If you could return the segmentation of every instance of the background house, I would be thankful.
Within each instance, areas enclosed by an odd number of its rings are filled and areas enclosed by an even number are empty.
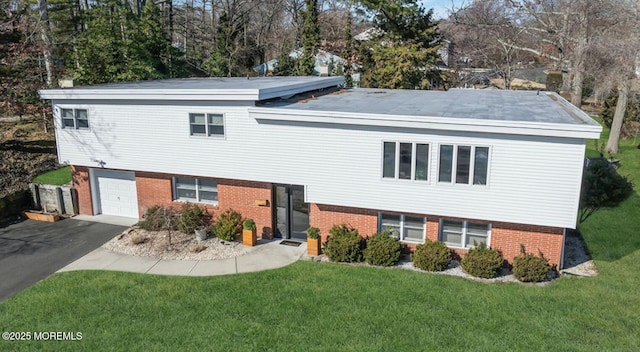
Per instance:
[[[315,60],[314,75],[319,76],[335,76],[339,66],[344,66],[345,61],[342,57],[335,55],[323,50],[319,49],[316,55],[314,55]],[[269,76],[274,74],[279,59],[273,59],[254,67],[254,71],[257,71],[260,76]],[[354,63],[351,68],[354,70],[352,77],[355,87],[359,86],[360,79],[360,75],[357,71],[361,66]],[[289,57],[296,59],[300,58],[302,55],[302,48],[289,52]]]
[[[310,225],[320,228],[325,239],[332,224],[348,223],[367,236],[388,227],[409,247],[427,240],[441,240],[462,255],[477,241],[500,249],[508,261],[519,253],[521,244],[534,253],[540,250],[553,264],[561,264],[565,228],[575,228],[586,139],[598,138],[602,128],[582,112],[554,93],[536,92],[471,90],[427,91],[368,89],[336,89],[343,77],[262,77],[189,79],[121,83],[41,91],[41,98],[52,100],[59,160],[71,165],[81,213],[140,217],[150,206],[179,204],[186,201],[202,204],[216,214],[230,207],[255,220],[263,237],[305,238],[304,232]]]

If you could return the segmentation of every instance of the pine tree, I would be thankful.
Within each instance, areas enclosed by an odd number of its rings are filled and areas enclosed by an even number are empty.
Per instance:
[[[366,11],[373,12],[375,24],[382,34],[372,40],[362,43],[360,53],[363,64],[361,72],[361,86],[366,87],[405,89],[428,89],[441,79],[439,71],[430,69],[437,63],[437,51],[441,44],[441,36],[437,29],[437,22],[432,21],[432,11],[427,11],[414,0],[400,0],[391,2],[380,0],[361,0],[360,3]]]
[[[302,32],[303,50],[298,62],[297,73],[298,76],[310,76],[314,74],[315,62],[315,58],[320,42],[320,33],[318,23],[318,4],[317,0],[306,0],[306,7],[304,12],[302,15],[304,19]]]
[[[344,35],[345,45],[342,55],[344,62],[342,68],[342,73],[345,77],[345,81],[344,85],[347,89],[353,87],[352,69],[353,46],[352,25],[352,21],[351,10],[349,7],[347,15],[347,18]]]
[[[151,1],[147,2],[140,18],[133,14],[126,3],[122,0],[107,0],[97,4],[88,11],[87,31],[81,32],[75,58],[78,66],[73,72],[77,81],[82,84],[90,84],[121,81],[133,81],[185,76],[187,72],[179,58],[179,54],[176,49],[172,47],[170,39],[162,24],[160,9]]]
[[[278,56],[277,61],[274,68],[274,75],[279,76],[291,76],[295,75],[295,71],[297,63],[296,59],[290,56],[290,54],[287,50],[283,50]]]

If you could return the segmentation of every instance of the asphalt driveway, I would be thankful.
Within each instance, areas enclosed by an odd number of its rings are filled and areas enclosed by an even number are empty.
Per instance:
[[[63,267],[97,248],[124,230],[125,226],[121,226],[71,219],[67,219],[54,223],[42,222],[31,220],[4,226],[0,225],[0,302],[47,277]]]

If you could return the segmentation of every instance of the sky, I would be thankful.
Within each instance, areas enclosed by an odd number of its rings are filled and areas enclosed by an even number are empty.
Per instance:
[[[464,4],[469,2],[472,0],[421,0],[420,3],[427,9],[434,8],[434,16],[436,19],[440,19],[448,17],[449,12],[452,7],[452,3],[455,8],[459,8]]]

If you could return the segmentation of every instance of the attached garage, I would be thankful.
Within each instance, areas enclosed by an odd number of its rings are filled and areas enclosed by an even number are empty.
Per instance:
[[[120,216],[134,218],[139,218],[136,184],[134,172],[97,169],[92,169],[92,187],[94,210],[94,214],[100,214]]]

